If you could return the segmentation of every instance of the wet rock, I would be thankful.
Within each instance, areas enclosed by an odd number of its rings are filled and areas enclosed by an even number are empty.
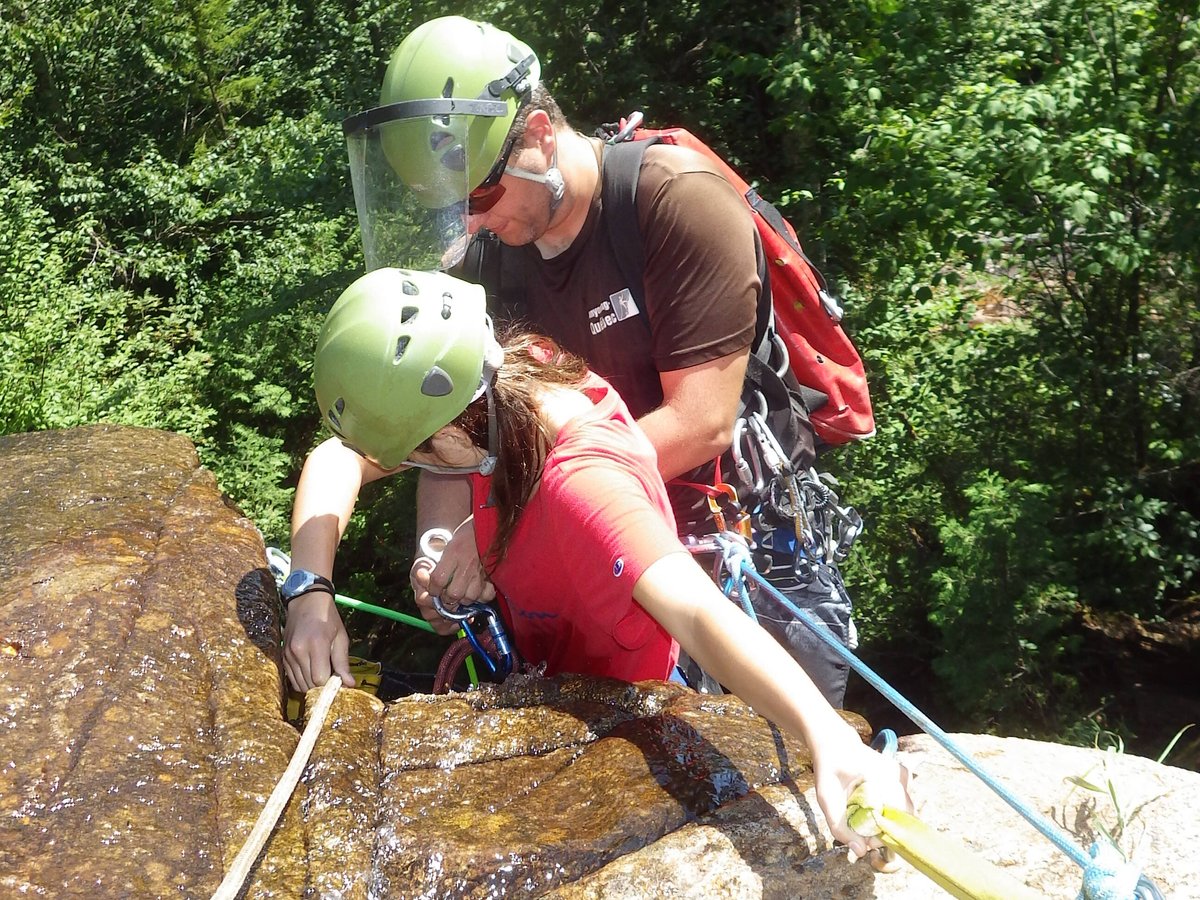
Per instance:
[[[806,747],[783,735],[733,697],[710,698],[664,683],[633,685],[599,679],[538,679],[513,677],[506,684],[448,698],[414,697],[396,702],[384,713],[382,747],[384,778],[373,878],[378,897],[532,897],[574,882],[761,788],[782,782],[808,784],[810,763]],[[790,830],[786,841],[797,846],[788,863],[812,855]],[[778,829],[782,820],[773,810],[767,819]],[[742,807],[758,813],[768,808],[761,804]]]
[[[299,733],[283,720],[277,598],[254,525],[226,504],[187,440],[161,431],[99,427],[0,438],[0,573],[7,587],[0,611],[0,895],[53,897],[207,897],[216,889],[289,761]],[[360,690],[338,693],[299,786],[251,873],[242,896],[263,898],[490,897],[622,898],[932,897],[938,890],[914,871],[880,876],[834,849],[812,793],[807,752],[733,698],[704,697],[662,682],[631,685],[599,679],[513,677],[503,685],[445,697],[413,696],[386,706]],[[901,752],[919,767],[923,818],[1048,896],[1074,897],[1079,871],[955,762],[922,739],[906,738]],[[1200,775],[1121,756],[1117,785],[1137,830],[1145,872],[1174,897],[1200,896],[1200,883],[1190,855],[1197,838]],[[1066,785],[1066,776],[1095,774],[1099,753],[1033,742],[964,736],[959,740],[999,777],[1086,845],[1097,832],[1098,798]]]
[[[0,608],[0,732],[6,764],[0,767],[0,893],[55,897],[205,896],[215,888],[290,756],[297,734],[282,719],[275,592],[254,525],[224,503],[211,474],[200,466],[189,440],[154,430],[97,426],[0,438],[0,576],[6,586]],[[305,881],[299,816],[287,816],[275,840],[298,851],[275,854],[260,877],[283,895],[297,896]]]

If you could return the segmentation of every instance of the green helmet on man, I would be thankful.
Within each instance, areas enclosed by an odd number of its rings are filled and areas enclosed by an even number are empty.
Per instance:
[[[379,106],[346,118],[344,124],[368,270],[383,265],[406,265],[420,268],[441,267],[424,246],[413,251],[419,258],[397,258],[410,250],[399,240],[378,230],[427,217],[443,251],[465,235],[465,226],[453,224],[470,192],[491,176],[505,152],[509,130],[540,79],[539,59],[529,46],[496,27],[455,15],[426,21],[407,35],[392,55],[384,77]],[[412,199],[405,213],[395,213]]]
[[[501,155],[511,125],[539,77],[540,68],[535,54],[528,46],[490,25],[454,15],[427,21],[407,36],[392,56],[385,74],[380,99],[381,106],[437,98],[503,102],[505,111],[500,115],[472,115],[432,116],[410,119],[382,133],[383,150],[396,173],[432,207],[442,207],[463,200],[467,193],[485,179]],[[469,173],[465,181],[441,177],[441,169]]]
[[[401,466],[416,447],[459,416],[471,402],[488,390],[501,358],[486,310],[483,289],[443,273],[381,268],[360,277],[342,293],[331,309],[319,334],[314,370],[317,401],[323,419],[343,442],[384,469]]]

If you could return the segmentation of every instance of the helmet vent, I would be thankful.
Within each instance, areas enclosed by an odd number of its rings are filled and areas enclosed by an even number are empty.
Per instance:
[[[400,320],[401,324],[409,324],[417,315],[419,310],[418,307],[409,305],[402,308]]]
[[[344,398],[340,397],[334,402],[332,407],[327,412],[327,416],[332,426],[336,429],[340,429],[341,425],[340,418],[345,409],[345,403]]]
[[[443,306],[442,305],[441,315],[444,320],[448,320],[452,314],[451,301],[453,300],[453,296],[448,292],[444,292],[442,296]]]
[[[448,77],[443,87],[442,92],[442,98],[453,98],[454,83],[453,78]],[[449,127],[450,123],[450,117],[446,114],[432,116],[434,122],[444,127]]]
[[[404,335],[397,338],[396,347],[393,360],[393,364],[399,364],[411,340],[410,335]]]
[[[420,290],[417,284],[411,279],[405,278],[402,284],[402,292],[408,296],[414,296],[419,294]],[[408,309],[412,309],[410,306]]]
[[[427,396],[436,397],[446,396],[452,393],[454,387],[452,378],[436,364],[427,373],[421,385],[421,393]]]

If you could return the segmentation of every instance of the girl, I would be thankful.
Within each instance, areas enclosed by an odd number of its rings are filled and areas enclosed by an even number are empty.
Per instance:
[[[284,659],[289,680],[298,691],[320,686],[335,672],[350,686],[348,638],[332,599],[334,553],[362,485],[413,465],[444,474],[470,474],[461,480],[459,522],[472,517],[476,541],[516,648],[528,663],[544,664],[548,676],[565,671],[633,680],[670,677],[681,645],[702,668],[764,716],[799,737],[811,748],[819,803],[834,835],[860,857],[878,841],[855,834],[844,822],[847,794],[865,778],[893,793],[897,807],[911,809],[900,767],[866,747],[787,653],[719,590],[679,541],[652,447],[612,388],[575,358],[544,339],[526,335],[496,343],[481,288],[441,273],[379,268],[356,281],[333,305],[319,338],[314,373],[320,414],[336,435],[313,450],[304,466],[293,509],[292,572],[283,588],[287,614]]]

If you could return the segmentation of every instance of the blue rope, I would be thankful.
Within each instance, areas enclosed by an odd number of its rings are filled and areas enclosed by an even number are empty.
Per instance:
[[[723,591],[727,597],[733,598],[735,594],[743,610],[756,623],[758,618],[750,597],[749,585],[744,574],[747,569],[752,572],[756,572],[749,549],[741,542],[718,534],[718,542],[722,549],[722,562],[729,575],[724,582]]]
[[[808,612],[798,607],[757,571],[747,553],[733,560],[740,566],[739,578],[752,580],[791,611],[820,639],[912,721],[937,742],[1085,871],[1084,897],[1094,900],[1106,900],[1117,895],[1103,892],[1117,875],[1115,868],[1107,866],[1107,857],[1096,861],[1092,857],[1103,856],[1094,848],[1090,856],[1052,822],[1022,801],[984,769],[942,729],[849,650]],[[1138,880],[1135,896],[1158,900],[1162,895],[1150,880],[1143,875]],[[1094,885],[1089,882],[1089,875],[1093,876]],[[1101,892],[1088,893],[1099,888]]]

